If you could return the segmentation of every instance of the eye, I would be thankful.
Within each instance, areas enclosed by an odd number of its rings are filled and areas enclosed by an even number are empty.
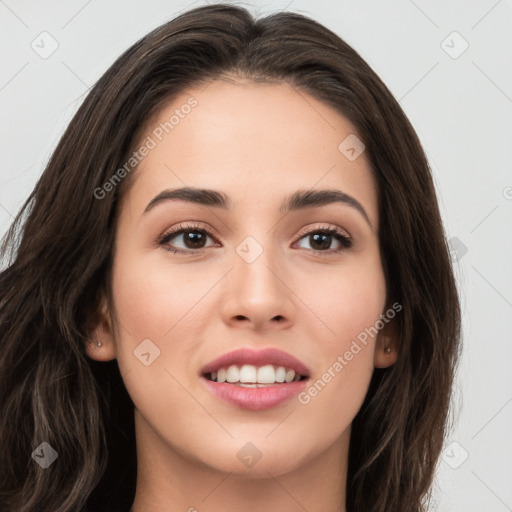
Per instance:
[[[176,253],[188,253],[198,251],[204,248],[204,244],[207,238],[215,239],[210,231],[197,225],[178,225],[162,235],[158,241],[159,246],[164,246],[164,249]],[[174,239],[178,239],[183,236],[184,247],[175,249],[174,244],[170,246],[169,242]]]
[[[158,240],[158,245],[170,252],[188,254],[195,252],[199,252],[204,249],[207,238],[212,238],[219,245],[216,239],[210,231],[198,225],[179,225],[164,233]],[[324,254],[337,253],[352,247],[353,243],[352,238],[339,228],[335,227],[325,226],[305,233],[298,239],[307,241],[314,246],[306,249],[318,254]],[[171,240],[183,238],[181,247],[176,248],[175,243],[170,244]],[[338,248],[330,248],[334,239],[338,244]]]
[[[299,241],[304,239],[314,246],[309,248],[315,253],[335,253],[351,248],[353,244],[351,237],[347,235],[344,231],[339,228],[334,228],[328,226],[309,231],[300,238]],[[338,242],[338,249],[334,249],[330,248],[333,239]]]

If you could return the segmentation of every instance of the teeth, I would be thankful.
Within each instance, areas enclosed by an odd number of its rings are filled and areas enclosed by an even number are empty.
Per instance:
[[[292,370],[288,370],[285,375],[285,379],[284,379],[287,383],[292,382],[295,376],[295,372]]]
[[[271,365],[267,365],[259,368],[257,374],[257,382],[260,383],[274,383],[275,381],[275,371],[273,366]]]
[[[274,366],[270,364],[259,367],[245,364],[240,367],[236,365],[231,365],[226,368],[221,368],[216,372],[210,373],[211,380],[222,383],[222,382],[235,383],[244,387],[256,387],[256,384],[260,384],[289,383],[301,380],[301,375],[296,374],[294,370],[286,368],[282,366]]]
[[[253,366],[249,365],[245,365],[241,367],[240,372],[240,377],[239,379],[241,383],[254,383],[258,381],[256,379],[257,375],[257,369]]]
[[[278,367],[275,373],[275,378],[276,382],[280,382],[280,383],[284,382],[286,377],[287,373],[286,369],[283,367]],[[288,370],[290,371],[294,374],[293,375],[296,373],[292,370]]]
[[[239,381],[240,379],[240,373],[238,368],[236,365],[232,365],[228,368],[227,373],[227,379],[226,379],[228,383],[234,383]]]

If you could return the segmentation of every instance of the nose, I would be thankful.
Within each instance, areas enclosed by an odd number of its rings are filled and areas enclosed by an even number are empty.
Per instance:
[[[242,327],[260,331],[264,331],[289,328],[294,322],[295,308],[293,299],[294,294],[287,280],[287,273],[283,267],[283,262],[271,251],[265,249],[255,260],[245,259],[235,252],[233,259],[233,268],[226,277],[226,285],[222,309],[223,321],[231,327]]]

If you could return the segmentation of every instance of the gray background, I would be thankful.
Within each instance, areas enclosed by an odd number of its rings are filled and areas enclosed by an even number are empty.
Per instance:
[[[495,1],[321,1],[288,0],[272,2],[237,2],[260,14],[285,9],[309,15],[339,34],[365,58],[396,96],[420,136],[433,170],[441,209],[454,260],[463,308],[464,351],[457,378],[453,413],[456,419],[438,469],[433,511],[512,511],[512,444],[510,435],[512,422],[512,335],[512,241],[511,236],[512,202],[512,1]],[[163,0],[37,2],[0,0],[0,155],[0,236],[4,233],[21,204],[29,194],[64,129],[86,93],[118,55],[148,31],[186,9],[207,3]],[[51,49],[53,44],[59,47],[45,59],[40,54]]]

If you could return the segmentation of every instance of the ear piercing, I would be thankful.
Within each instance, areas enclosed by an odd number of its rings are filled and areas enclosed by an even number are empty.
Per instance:
[[[391,348],[389,345],[384,348],[384,352],[387,354],[390,354],[391,352]]]
[[[96,344],[99,348],[100,346],[101,348],[102,344],[101,342],[97,342]]]

